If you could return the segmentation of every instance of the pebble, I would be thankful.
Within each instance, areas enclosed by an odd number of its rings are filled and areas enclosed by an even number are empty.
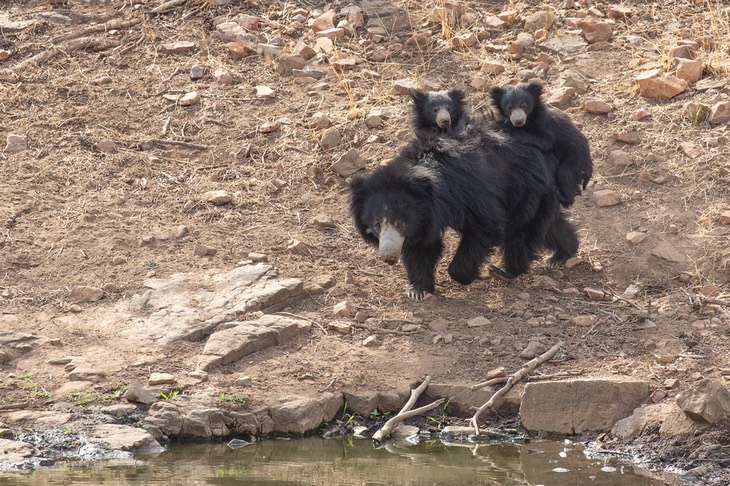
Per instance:
[[[379,340],[377,336],[375,335],[370,335],[362,341],[362,345],[365,347],[374,347],[378,345],[379,344]]]
[[[11,133],[7,135],[6,142],[5,153],[13,153],[22,151],[27,149],[28,141],[27,136],[23,135],[19,135]]]
[[[338,145],[341,140],[341,136],[339,132],[336,128],[332,127],[325,130],[322,134],[320,138],[320,145],[323,149],[327,150],[332,148]]]

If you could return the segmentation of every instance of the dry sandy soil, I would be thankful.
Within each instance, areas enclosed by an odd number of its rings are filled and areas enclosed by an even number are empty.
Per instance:
[[[691,115],[687,102],[710,104],[728,94],[730,11],[721,1],[661,1],[633,8],[632,18],[613,20],[613,37],[603,48],[554,53],[537,44],[512,57],[506,49],[523,30],[528,14],[547,9],[557,17],[546,39],[580,31],[571,19],[601,16],[608,5],[591,2],[465,2],[467,12],[454,24],[434,22],[430,12],[442,2],[397,1],[385,6],[398,10],[382,43],[371,42],[364,26],[336,43],[336,54],[358,57],[356,65],[337,70],[324,60],[321,86],[277,74],[276,60],[255,53],[236,59],[216,32],[216,25],[245,13],[261,18],[251,32],[289,51],[300,41],[315,47],[312,29],[292,18],[295,8],[303,8],[308,19],[329,7],[322,2],[188,1],[159,15],[150,14],[158,0],[56,2],[8,0],[0,10],[7,22],[33,21],[0,34],[0,47],[11,54],[0,66],[0,134],[27,135],[27,150],[0,153],[0,322],[5,329],[57,338],[66,355],[82,355],[111,376],[100,392],[147,380],[150,370],[180,374],[193,369],[201,343],[176,343],[138,365],[137,349],[93,324],[99,312],[114,313],[114,303],[140,292],[147,276],[230,268],[260,252],[284,275],[312,283],[317,276],[332,275],[336,285],[286,310],[325,326],[334,319],[332,306],[345,300],[382,327],[398,331],[404,323],[424,324],[425,332],[381,334],[378,347],[362,347],[367,331],[357,328],[347,336],[313,327],[310,335],[212,373],[205,386],[219,392],[242,392],[252,404],[290,393],[313,393],[333,382],[336,389],[389,389],[409,384],[427,373],[440,381],[475,383],[496,366],[515,371],[524,361],[518,355],[533,340],[547,347],[564,340],[567,360],[544,366],[544,373],[574,372],[584,376],[627,376],[649,379],[661,390],[667,379],[678,378],[680,387],[667,391],[666,401],[701,377],[727,380],[730,283],[730,227],[720,219],[730,208],[728,123],[712,125]],[[394,81],[406,78],[444,88],[463,87],[475,114],[488,108],[486,88],[515,80],[525,68],[535,70],[550,90],[561,87],[567,70],[578,74],[588,87],[563,107],[589,138],[595,165],[593,182],[568,213],[581,234],[580,263],[566,270],[549,270],[538,260],[530,274],[508,284],[486,278],[466,288],[450,280],[444,269],[457,237],[449,233],[446,257],[437,272],[438,300],[425,302],[408,301],[403,266],[388,267],[356,234],[347,210],[347,179],[331,170],[331,165],[353,147],[371,168],[388,159],[409,136],[409,97],[393,94]],[[672,69],[671,52],[682,40],[699,40],[705,79],[719,82],[708,92],[691,87],[669,101],[639,96],[633,79],[648,68]],[[0,404],[28,399],[29,391],[9,376],[32,373],[35,384],[51,393],[63,384],[46,361],[53,351],[44,347],[18,361],[0,364]],[[314,112],[324,112],[343,139],[327,151],[319,143],[323,129],[309,125]],[[79,284],[106,288],[105,299],[94,303],[71,303],[68,291]],[[614,189],[622,201],[613,207],[598,207],[591,196],[601,189]],[[395,114],[371,130],[363,123],[373,108],[390,108]],[[452,342],[439,341],[427,326],[438,318],[448,321]],[[503,27],[488,28],[488,18],[511,8],[518,16]],[[586,113],[583,102],[596,98],[612,105],[608,115]],[[209,203],[203,194],[225,189],[233,201],[222,206]],[[471,32],[480,36],[472,47],[452,47],[452,37]],[[588,286],[626,299],[593,301],[583,291]],[[641,141],[631,146],[614,140],[615,133],[637,132]],[[609,152],[620,149],[630,153],[632,165],[616,165]],[[500,61],[507,70],[493,75],[480,70],[484,61]],[[193,49],[169,54],[164,47],[178,41],[194,42]],[[196,91],[201,98],[185,107],[170,97]],[[233,84],[217,83],[211,73],[220,67],[232,74]],[[465,319],[486,316],[492,325],[467,329]],[[30,405],[41,409],[64,397],[46,398],[42,392]],[[209,66],[203,79],[192,81],[189,72],[194,65]],[[257,99],[257,84],[274,89],[274,99]],[[254,378],[251,387],[238,390],[233,382],[243,374]],[[646,240],[632,245],[625,236],[634,230],[646,233]],[[311,223],[316,215],[330,216],[334,225],[324,228]],[[213,255],[196,256],[196,243],[218,250]],[[427,44],[407,43],[415,31],[428,36]],[[262,134],[262,123],[279,120],[280,129]],[[638,122],[631,117],[639,109],[649,109],[652,115]],[[540,72],[539,53],[548,54],[549,70]],[[291,239],[304,243],[305,251],[290,250]],[[68,43],[79,36],[91,36],[90,44]],[[376,63],[372,53],[383,48],[387,57]],[[45,51],[51,55],[28,63],[29,57]],[[113,27],[84,32],[107,21]],[[184,224],[188,236],[175,235]]]

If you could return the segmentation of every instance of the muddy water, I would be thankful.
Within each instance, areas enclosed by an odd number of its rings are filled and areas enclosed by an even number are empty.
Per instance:
[[[267,440],[234,451],[221,444],[195,444],[173,445],[164,453],[154,456],[138,456],[131,460],[83,463],[70,462],[26,473],[0,472],[0,486],[83,485],[248,485],[544,485],[641,486],[673,484],[672,479],[636,469],[632,466],[602,459],[588,459],[579,446],[540,441],[522,445],[509,444],[458,446],[424,442],[417,445],[398,445],[389,443],[375,450],[368,440],[331,440],[310,438],[301,440]]]

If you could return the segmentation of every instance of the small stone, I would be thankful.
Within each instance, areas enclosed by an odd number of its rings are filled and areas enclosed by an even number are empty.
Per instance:
[[[437,318],[432,321],[428,324],[429,329],[435,332],[442,332],[448,330],[449,325],[448,321],[442,318]]]
[[[611,24],[588,17],[578,22],[578,26],[582,31],[584,37],[588,42],[592,44],[600,42],[609,41],[613,35],[613,29]]]
[[[330,166],[330,170],[343,177],[347,177],[366,167],[366,161],[362,158],[357,150],[353,148],[349,150],[338,159],[335,163]]]
[[[474,89],[478,91],[483,91],[489,86],[489,82],[485,78],[477,76],[472,78],[470,82],[470,86]]]
[[[164,45],[161,50],[165,53],[175,54],[191,52],[195,50],[196,46],[194,42],[188,41],[179,41]]]
[[[377,336],[375,335],[370,335],[362,341],[362,345],[365,347],[373,347],[378,345],[379,344],[379,340]]]
[[[491,326],[491,321],[488,319],[482,316],[477,316],[466,321],[468,329],[469,328],[479,327],[486,326]]]
[[[636,121],[641,121],[651,116],[652,115],[651,111],[647,108],[642,108],[633,112],[631,116],[631,120]]]
[[[115,143],[111,140],[101,140],[95,144],[95,148],[100,152],[107,153],[116,153],[117,149]]]
[[[265,122],[259,126],[259,131],[262,133],[272,133],[279,130],[281,127],[281,122],[278,120],[273,120]]]
[[[161,373],[155,372],[157,373],[151,373],[148,379],[148,385],[152,386],[170,384],[176,384],[177,382],[176,378],[172,375],[167,373]]]
[[[198,103],[201,97],[199,93],[195,91],[186,93],[178,99],[179,106],[191,106]]]
[[[605,189],[594,192],[593,199],[597,206],[602,207],[607,207],[616,205],[620,203],[620,199],[619,195],[614,190]]]
[[[12,54],[12,52],[4,49],[1,49],[0,52],[0,62],[7,60]]]
[[[213,73],[213,77],[216,83],[223,85],[229,85],[233,83],[233,78],[229,72],[223,68],[217,68]]]
[[[114,293],[119,291],[119,287],[116,285],[112,283],[106,283],[101,287],[105,294],[109,294]]]
[[[627,241],[633,245],[637,245],[642,242],[647,238],[647,234],[645,232],[635,231],[631,231],[633,232],[629,232],[626,236]]]
[[[653,403],[657,403],[661,401],[668,396],[667,392],[661,389],[657,389],[651,394],[650,398]]]
[[[124,397],[129,402],[142,403],[148,405],[157,402],[157,397],[155,394],[138,384],[130,384],[128,387]]]
[[[728,210],[723,212],[720,216],[719,220],[721,223],[726,225],[730,225],[730,210]]]
[[[341,334],[346,335],[351,334],[353,327],[350,323],[342,321],[334,321],[329,323],[328,323],[327,327]]]
[[[580,290],[574,287],[570,287],[562,290],[561,294],[566,297],[574,298],[579,296],[580,294]]]
[[[28,141],[27,136],[23,135],[17,135],[12,133],[7,135],[6,142],[5,153],[14,153],[22,151],[27,149],[27,145]]]
[[[228,194],[226,190],[220,190],[208,191],[202,195],[203,200],[217,206],[227,205],[233,201],[233,197]]]
[[[296,239],[292,239],[288,241],[287,250],[296,253],[305,255],[311,253],[308,245]]]
[[[628,153],[622,150],[613,150],[610,154],[610,161],[616,165],[623,166],[628,166],[634,163],[633,157]]]
[[[576,88],[564,86],[551,91],[547,96],[545,101],[550,105],[558,107],[562,107],[567,105],[576,94]]]
[[[540,29],[543,29],[547,31],[551,28],[555,21],[555,15],[551,11],[545,10],[547,11],[539,11],[527,16],[524,23],[524,30],[527,32],[535,32]]]
[[[374,116],[370,116],[365,119],[365,124],[369,129],[373,129],[382,126],[384,122],[380,117]]]
[[[309,121],[309,127],[315,129],[323,129],[329,127],[331,123],[330,119],[326,113],[320,112],[315,112],[312,116]]]
[[[255,97],[261,99],[272,99],[276,97],[275,91],[271,88],[267,86],[260,85],[255,86],[256,92]]]
[[[262,253],[250,252],[247,256],[252,262],[257,263],[261,262],[265,262],[268,260],[267,255]]]
[[[614,135],[614,139],[619,142],[632,145],[640,143],[640,139],[638,133],[634,132],[620,132]]]
[[[598,321],[598,317],[594,315],[578,315],[570,319],[570,323],[576,326],[585,327],[590,327],[594,325]]]
[[[519,354],[522,359],[531,359],[536,357],[540,355],[546,351],[545,345],[538,341],[530,341],[525,349]]]
[[[613,299],[611,294],[600,289],[593,288],[589,287],[582,289],[586,295],[593,301],[612,301]]]
[[[579,257],[572,257],[567,260],[564,265],[565,268],[568,269],[572,268],[582,263],[583,259]]]
[[[317,51],[302,41],[299,41],[296,45],[292,51],[293,54],[299,55],[305,59],[309,60],[317,54]]]
[[[419,88],[415,80],[408,78],[395,81],[391,92],[393,95],[402,96],[410,95],[411,91]]]
[[[451,41],[453,47],[470,47],[475,45],[478,41],[476,34],[472,32],[467,32],[462,34],[452,37]]]
[[[259,43],[256,47],[256,51],[259,56],[260,57],[270,62],[279,56],[281,52],[281,48],[276,45],[263,43]]]
[[[313,20],[310,27],[316,33],[323,30],[335,28],[334,21],[336,14],[335,10],[331,9],[323,13]]]
[[[247,14],[241,14],[236,17],[236,23],[244,29],[250,31],[255,30],[258,28],[260,21],[260,17],[255,16]]]
[[[95,302],[101,300],[104,296],[104,292],[101,288],[86,286],[77,286],[72,289],[68,296],[68,299],[75,302]]]
[[[676,77],[682,79],[689,83],[693,83],[700,80],[702,76],[703,66],[701,61],[685,59],[683,59],[678,62],[676,69]]]
[[[669,99],[685,91],[688,86],[687,82],[674,76],[662,74],[661,69],[652,69],[654,70],[644,71],[634,79],[639,88],[639,93],[643,96],[651,98]]]
[[[709,124],[716,124],[727,123],[730,119],[730,101],[721,101],[712,105],[708,118]]]
[[[254,43],[248,41],[242,40],[226,43],[226,48],[233,59],[240,59],[245,57],[250,56],[258,52],[257,47]]]
[[[332,127],[325,130],[322,134],[320,138],[320,145],[323,149],[327,150],[332,148],[338,145],[341,140],[341,136],[339,132],[336,128]]]
[[[217,250],[202,244],[196,243],[194,247],[194,256],[212,256],[216,254]]]
[[[601,100],[594,99],[590,99],[585,101],[584,106],[584,110],[589,113],[598,114],[606,114],[612,111],[611,105]]]
[[[330,215],[320,213],[315,216],[311,219],[311,224],[319,228],[333,228],[336,226],[333,219]]]
[[[189,75],[191,80],[198,80],[204,77],[208,70],[208,66],[202,65],[195,65],[191,67]]]
[[[252,378],[249,376],[241,376],[243,377],[239,377],[234,381],[235,386],[247,388],[245,387],[251,387],[252,385]]]
[[[481,71],[489,75],[497,75],[502,73],[506,71],[506,66],[500,62],[488,60],[483,62],[481,66]]]
[[[295,54],[285,53],[280,55],[277,65],[276,70],[279,75],[286,76],[292,75],[294,70],[301,70],[305,67],[306,61],[302,56]]]
[[[352,310],[352,304],[348,300],[337,303],[333,308],[333,312],[336,317],[350,317]]]

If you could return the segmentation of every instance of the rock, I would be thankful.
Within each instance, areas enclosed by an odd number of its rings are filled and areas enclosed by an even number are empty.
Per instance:
[[[216,408],[210,408],[199,406],[188,411],[183,417],[180,435],[185,438],[204,438],[223,437],[228,436],[230,432],[226,425],[222,411]]]
[[[0,463],[3,467],[3,469],[28,462],[30,458],[37,454],[36,448],[29,443],[2,438],[0,438]]]
[[[236,17],[236,23],[244,29],[249,31],[256,30],[259,26],[260,21],[260,17],[255,16],[246,14],[241,14]]]
[[[342,301],[335,305],[333,309],[333,314],[337,317],[350,317],[352,310],[352,304],[348,301]]]
[[[594,315],[578,315],[580,316],[575,316],[571,318],[569,322],[574,325],[582,327],[590,327],[594,325],[598,321],[598,317]]]
[[[491,326],[491,321],[488,319],[482,316],[477,316],[466,321],[468,329],[469,328],[488,326]]]
[[[130,384],[127,389],[125,393],[124,397],[128,402],[141,403],[147,405],[157,402],[157,396],[152,392],[146,389],[142,386],[138,384]]]
[[[471,47],[477,44],[478,40],[477,36],[472,32],[467,32],[455,36],[451,38],[451,43],[453,47]]]
[[[96,287],[84,286],[77,286],[72,289],[68,296],[68,299],[75,302],[95,302],[103,299],[104,295],[104,291],[100,288]]]
[[[213,73],[213,77],[215,81],[219,84],[224,85],[229,85],[233,83],[233,78],[227,70],[223,68],[217,68]]]
[[[502,73],[506,71],[505,65],[497,61],[488,60],[481,63],[481,71],[487,74],[492,75],[497,75]]]
[[[547,31],[551,28],[555,21],[555,15],[550,11],[539,11],[525,17],[524,31],[533,33],[539,29],[543,29]]]
[[[216,25],[216,29],[221,40],[225,42],[234,41],[241,39],[245,39],[247,34],[243,28],[235,22],[231,21],[223,22]]]
[[[194,255],[199,257],[208,256],[212,256],[218,253],[216,249],[200,243],[196,243],[194,246]]]
[[[607,207],[616,205],[620,203],[620,199],[619,195],[615,191],[607,189],[595,191],[593,195],[593,199],[597,206],[602,207]]]
[[[612,111],[611,105],[603,101],[595,99],[590,99],[585,101],[584,106],[584,110],[589,113],[598,114],[606,114]]]
[[[645,232],[637,231],[631,231],[633,232],[629,232],[626,236],[626,240],[630,243],[634,245],[637,245],[642,242],[646,239],[647,235]]]
[[[447,412],[453,416],[469,416],[473,415],[474,411],[480,407],[490,399],[494,393],[495,389],[491,387],[487,387],[472,391],[470,386],[458,384],[454,384],[436,383],[432,382],[424,393],[431,399],[446,398],[448,402]],[[495,404],[496,410],[501,414],[510,415],[514,415],[519,407],[523,387],[519,384],[517,384],[499,400]]]
[[[259,43],[256,47],[256,51],[259,56],[265,60],[271,61],[279,56],[281,52],[281,48],[279,46],[270,44],[263,43]]]
[[[26,135],[17,135],[11,133],[7,135],[6,142],[5,153],[14,153],[22,151],[27,149],[28,140]]]
[[[240,59],[254,54],[258,52],[258,48],[254,43],[244,40],[238,40],[240,41],[230,42],[226,44],[226,48],[233,59]]]
[[[392,89],[391,94],[398,96],[403,96],[410,95],[411,90],[419,89],[418,88],[417,82],[409,78],[404,79],[400,79],[395,82]]]
[[[640,143],[640,139],[638,133],[626,131],[627,132],[620,132],[614,135],[614,139],[619,142],[632,145]]]
[[[226,190],[217,190],[209,191],[203,194],[202,197],[203,200],[216,206],[220,206],[224,205],[229,204],[233,201],[233,197],[228,194]]]
[[[613,164],[620,166],[628,166],[634,164],[634,159],[629,153],[622,150],[614,150],[610,152],[609,158]]]
[[[149,412],[145,418],[145,423],[149,425],[148,430],[158,438],[169,438],[178,437],[182,431],[183,423],[183,416],[178,406],[168,401],[160,401],[150,405]],[[151,430],[153,428],[160,432],[156,435]]]
[[[346,33],[344,28],[334,27],[327,29],[321,30],[316,33],[316,37],[319,38],[340,39],[344,37]]]
[[[631,120],[636,121],[641,121],[651,116],[652,115],[651,111],[647,108],[642,108],[633,112],[631,116]]]
[[[729,225],[730,223],[730,210],[726,211],[725,211],[721,214],[719,219],[722,224]]]
[[[176,41],[178,42],[169,43],[162,46],[162,52],[170,54],[174,54],[187,53],[196,50],[196,46],[194,42],[188,41]]]
[[[11,57],[12,53],[12,52],[5,49],[0,49],[0,62],[4,61]]]
[[[190,68],[189,76],[191,80],[198,80],[204,77],[208,70],[208,66],[202,65],[195,65]]]
[[[579,52],[585,49],[587,42],[583,37],[577,34],[568,33],[568,34],[556,35],[541,43],[541,47],[559,55],[562,56]]]
[[[448,330],[449,322],[441,318],[437,318],[432,321],[428,324],[429,329],[435,332],[442,332]]]
[[[267,121],[259,126],[259,131],[264,134],[268,133],[272,133],[279,130],[281,127],[281,122],[277,120]]]
[[[319,427],[322,423],[331,421],[342,407],[344,402],[343,395],[326,392],[316,399],[294,399],[275,407],[270,407],[270,414],[273,421],[273,431],[281,433],[290,433],[303,434]]]
[[[602,291],[604,290],[589,287],[585,287],[583,290],[586,295],[592,300],[597,301],[612,301],[613,299],[612,295],[608,292]]]
[[[98,142],[93,146],[100,152],[107,153],[116,153],[117,149],[115,143],[111,140],[102,140]]]
[[[709,124],[716,124],[727,123],[730,119],[730,101],[720,101],[712,105],[708,118]]]
[[[374,116],[370,116],[365,119],[365,125],[370,129],[376,128],[382,126],[384,122],[380,117]]]
[[[571,87],[564,87],[566,86],[555,89],[549,92],[545,100],[548,105],[559,107],[563,107],[567,105],[574,96],[576,92],[575,88]]]
[[[72,381],[77,381],[97,383],[104,381],[106,374],[105,370],[88,368],[76,367],[69,374],[68,378]]]
[[[94,442],[102,443],[107,447],[114,450],[118,450],[138,452],[161,452],[164,450],[153,436],[148,432],[143,429],[126,425],[114,424],[97,424],[89,433],[89,441]]]
[[[287,250],[296,253],[300,254],[305,255],[309,254],[310,250],[309,245],[296,239],[290,239],[287,244]]]
[[[652,248],[651,254],[662,259],[670,262],[679,263],[683,263],[687,258],[675,248],[668,243],[664,242],[660,242],[653,250]]]
[[[538,341],[532,341],[529,342],[526,348],[519,354],[522,359],[531,359],[540,355],[546,351],[545,345]]]
[[[228,327],[213,333],[208,339],[198,360],[198,368],[207,371],[214,367],[234,362],[247,355],[288,341],[309,329],[312,325],[306,321],[268,314],[254,320],[228,322]]]
[[[376,392],[365,392],[361,393],[347,392],[343,392],[344,399],[348,412],[360,414],[363,417],[367,417],[378,408],[379,397]]]
[[[610,23],[598,20],[590,17],[586,17],[578,22],[578,26],[582,31],[585,38],[589,43],[593,44],[599,42],[609,41],[613,35],[613,28]]]
[[[116,404],[102,407],[98,410],[101,412],[115,417],[126,417],[136,412],[138,407],[129,403],[120,403]]]
[[[148,380],[148,385],[151,386],[161,385],[168,384],[176,384],[177,382],[176,378],[172,375],[168,373],[151,373]]]
[[[607,17],[613,19],[630,19],[633,15],[633,8],[622,5],[611,5],[607,7],[606,12]]]
[[[710,424],[713,424],[730,418],[730,394],[724,384],[717,380],[709,379],[704,379],[688,390],[684,390],[676,397],[676,403],[688,416],[694,420],[700,420]]]
[[[349,150],[338,159],[329,169],[343,177],[347,177],[366,167],[366,161],[362,158],[357,150],[353,148]]]
[[[335,10],[331,9],[314,19],[311,25],[311,29],[316,33],[324,30],[331,29],[335,27],[334,23],[334,19],[336,15]]]
[[[531,431],[540,431],[561,434],[578,434],[590,431],[608,431],[620,420],[628,416],[649,397],[649,383],[644,381],[597,379],[576,379],[557,382],[546,382],[528,383],[525,387],[520,408],[520,415],[523,427]]]
[[[291,53],[298,55],[302,57],[306,60],[309,60],[317,54],[317,51],[302,41],[297,43]]]
[[[669,99],[685,91],[688,86],[687,82],[674,76],[662,74],[661,69],[652,69],[654,70],[645,71],[638,75],[635,80],[639,88],[639,93],[643,96],[651,98]]]
[[[332,123],[326,113],[320,112],[315,112],[312,116],[309,121],[309,127],[316,129],[321,129],[329,127]]]
[[[306,61],[301,55],[286,53],[284,53],[279,56],[276,70],[279,75],[286,76],[292,75],[294,70],[301,70],[305,67]]]
[[[683,59],[678,62],[676,69],[676,77],[689,83],[693,83],[700,80],[702,76],[703,66],[701,61],[685,59]]]
[[[341,140],[341,136],[339,132],[335,127],[325,129],[320,138],[320,145],[323,149],[327,150],[332,148],[338,145]]]
[[[255,97],[261,99],[272,99],[276,97],[275,91],[271,88],[267,86],[263,85],[255,85],[256,92]]]
[[[200,100],[200,94],[195,91],[186,93],[178,99],[178,104],[181,106],[191,106],[198,103]]]
[[[379,340],[377,336],[375,335],[371,335],[367,337],[362,341],[362,345],[365,347],[374,347],[378,345],[379,345]]]
[[[622,439],[627,440],[635,438],[641,435],[648,425],[653,424],[661,424],[664,420],[666,413],[667,407],[662,405],[644,405],[635,409],[633,413],[629,416],[616,422],[611,431],[613,435]]]

